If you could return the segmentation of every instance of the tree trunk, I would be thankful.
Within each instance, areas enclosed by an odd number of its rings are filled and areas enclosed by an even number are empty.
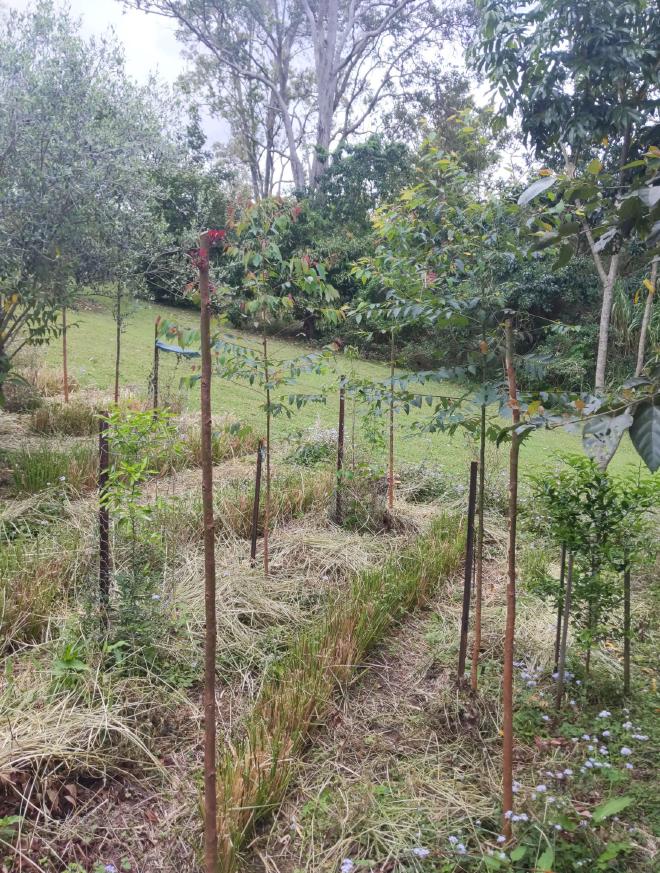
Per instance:
[[[652,287],[648,289],[640,332],[638,348],[637,361],[635,372],[635,376],[640,376],[643,371],[648,330],[651,321],[657,281],[658,263],[659,259],[657,255],[653,258],[650,282]]]
[[[466,540],[466,554],[464,576],[464,584],[459,651],[457,681],[460,686],[463,682],[464,678],[468,638],[470,601],[474,548],[474,523],[477,485],[478,462],[472,461],[470,467],[470,473]]]
[[[316,140],[309,184],[312,188],[316,186],[326,167],[331,138],[337,91],[337,57],[339,18],[339,0],[327,0],[320,7],[316,14],[312,13],[311,4],[307,6],[308,21],[310,14],[314,16],[314,25],[310,28],[314,44],[316,80],[318,98]]]
[[[570,615],[572,595],[573,573],[573,554],[569,550],[567,566],[562,628],[561,644],[560,645],[558,663],[558,672],[555,704],[558,712],[561,707],[564,689],[564,683],[567,645],[568,631]]]
[[[560,569],[560,592],[558,600],[556,627],[555,647],[554,654],[554,671],[556,672],[558,668],[562,625],[562,616],[565,580],[566,556],[566,547],[563,543],[561,546]]]
[[[599,330],[595,379],[595,387],[597,392],[605,389],[606,381],[606,372],[610,325],[614,288],[619,274],[620,253],[616,252],[611,256],[609,270],[605,277],[602,261],[599,254],[595,250],[593,236],[589,233],[588,240],[603,287],[603,294]],[[624,168],[628,161],[630,151],[632,127],[632,123],[629,119],[626,125],[619,157],[618,198],[623,194],[627,171]],[[620,87],[619,92],[620,102],[624,102],[624,93]]]
[[[303,331],[306,339],[310,341],[314,340],[316,337],[316,317],[314,313],[309,313],[304,316],[303,321]]]
[[[610,324],[613,301],[614,286],[618,277],[619,253],[612,255],[609,271],[603,287],[603,295],[600,319],[597,354],[595,381],[595,388],[600,391],[604,390],[606,383],[606,371]]]
[[[119,401],[120,358],[121,350],[121,338],[122,316],[121,312],[122,294],[121,286],[118,282],[116,297],[116,340],[115,363],[114,396],[114,402],[116,406]]]
[[[624,684],[624,695],[629,696],[631,688],[631,575],[630,566],[627,559],[623,576],[624,608],[624,650],[623,654],[624,660],[623,666]]]
[[[503,833],[507,838],[511,837],[511,819],[505,815],[513,809],[513,671],[516,607],[516,557],[518,470],[519,452],[519,436],[513,429],[511,437],[511,445],[509,463],[509,531],[508,544],[506,605],[506,621],[504,645],[503,681],[503,807],[505,814],[503,824]],[[518,401],[514,357],[513,325],[510,318],[505,321],[506,335],[506,369],[509,392],[509,403],[511,407],[514,428],[520,423],[520,410]]]
[[[202,491],[204,535],[205,595],[204,718],[204,873],[217,873],[218,863],[216,766],[216,713],[215,690],[216,646],[217,642],[216,605],[215,530],[213,503],[212,416],[211,401],[211,384],[212,368],[210,330],[209,259],[209,243],[208,232],[200,236],[199,261],[199,286],[201,302],[200,327],[201,351],[201,435]]]
[[[392,330],[390,336],[390,381],[389,416],[389,451],[388,474],[388,509],[392,512],[394,503],[394,384],[395,366],[394,343],[394,331]]]
[[[63,388],[64,402],[68,404],[69,400],[68,367],[67,332],[67,310],[65,305],[62,310],[62,342],[63,364]]]
[[[264,531],[263,535],[264,545],[264,572],[265,576],[269,576],[269,533],[271,502],[271,397],[269,383],[269,371],[267,338],[264,333],[263,339],[264,373],[266,388],[266,488],[264,518]]]

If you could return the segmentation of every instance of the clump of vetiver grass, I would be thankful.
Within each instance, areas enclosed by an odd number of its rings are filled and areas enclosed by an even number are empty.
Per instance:
[[[332,475],[330,471],[297,473],[283,470],[273,477],[271,492],[271,507],[269,523],[271,530],[314,509],[325,508],[332,485]],[[249,539],[252,531],[252,515],[254,503],[254,486],[250,477],[238,476],[224,482],[220,480],[215,490],[215,521],[218,534]],[[201,499],[196,495],[185,495],[161,503],[155,509],[154,524],[161,529],[166,540],[170,544],[195,541],[202,537]],[[265,510],[262,502],[259,515],[258,532],[262,536],[265,520]]]
[[[91,490],[96,486],[98,470],[98,455],[95,445],[75,445],[67,451],[60,451],[47,446],[36,448],[20,449],[7,454],[6,459],[10,472],[10,488],[15,495],[33,494],[49,488],[56,488],[80,493]]]
[[[92,436],[98,431],[98,414],[93,407],[79,400],[75,400],[68,403],[48,403],[41,406],[32,413],[30,427],[36,433],[50,435],[81,436]]]
[[[56,521],[44,514],[32,513],[28,524],[17,525],[9,521],[0,524],[0,635],[5,646],[21,642],[36,642],[42,640],[53,617],[55,607],[63,608],[69,591],[87,578],[96,557],[96,552],[89,539],[89,531],[83,528],[75,518],[67,517],[68,507],[60,501],[60,520]],[[39,530],[41,521],[45,525]]]
[[[259,437],[250,426],[239,421],[228,421],[212,428],[212,458],[215,465],[251,453],[256,453],[259,442]],[[181,435],[182,451],[186,466],[193,467],[201,466],[201,430],[198,424],[183,428]]]
[[[351,586],[332,602],[319,620],[296,637],[286,655],[273,664],[265,677],[261,692],[251,715],[246,721],[244,737],[226,750],[218,769],[218,830],[222,873],[231,873],[236,867],[238,854],[255,823],[281,802],[292,774],[294,763],[306,744],[313,728],[325,718],[337,688],[345,684],[367,653],[406,613],[425,602],[441,580],[445,580],[459,567],[463,546],[461,523],[459,519],[443,517],[402,554],[389,559],[383,567],[360,573]]]

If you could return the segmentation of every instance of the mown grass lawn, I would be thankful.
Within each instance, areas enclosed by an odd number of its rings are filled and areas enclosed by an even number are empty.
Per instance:
[[[97,297],[79,311],[71,314],[70,321],[74,324],[69,333],[69,370],[82,386],[108,389],[113,385],[115,329],[109,298]],[[159,314],[186,327],[197,326],[195,311],[139,302],[134,305],[122,338],[121,384],[141,394],[146,393],[153,360],[154,319]],[[319,420],[324,427],[336,426],[338,406],[337,386],[339,371],[348,372],[353,365],[359,377],[380,380],[388,377],[388,366],[368,361],[350,362],[338,355],[335,372],[304,377],[294,391],[316,393],[329,388],[326,404],[311,404],[296,412],[291,420],[282,415],[274,420],[273,439],[279,441]],[[409,416],[397,416],[397,458],[403,461],[438,465],[467,478],[467,463],[475,454],[475,445],[461,432],[452,437],[445,434],[425,434],[411,430],[411,424],[426,414],[417,410]],[[263,428],[263,398],[258,391],[242,384],[215,378],[213,390],[214,414],[229,413],[259,429]],[[559,430],[536,432],[522,447],[522,473],[539,472],[552,467],[561,453],[581,451],[579,436]],[[191,363],[184,361],[177,363],[175,355],[160,354],[160,394],[179,393],[180,376],[190,373]],[[619,473],[639,468],[639,460],[626,435],[625,441],[610,468]],[[303,343],[270,339],[272,357],[294,358],[311,350]],[[47,350],[47,362],[54,367],[61,366],[61,345],[55,342]],[[198,388],[183,391],[187,407],[191,410],[198,408]],[[257,346],[260,341],[258,337],[243,332],[239,338],[242,343]],[[503,467],[506,462],[506,447],[498,452],[497,462]],[[429,392],[435,394],[452,390],[435,385]]]

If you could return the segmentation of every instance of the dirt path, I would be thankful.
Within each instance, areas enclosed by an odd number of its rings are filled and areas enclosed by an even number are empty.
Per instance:
[[[497,701],[479,701],[455,688],[455,658],[448,656],[457,641],[460,611],[460,580],[455,580],[439,591],[427,610],[410,616],[372,659],[364,673],[352,685],[300,766],[296,786],[272,823],[257,836],[251,848],[251,873],[322,873],[339,870],[343,858],[363,862],[371,873],[421,870],[415,849],[437,848],[438,836],[447,830],[447,822],[491,814],[492,783],[496,778],[494,762],[499,746],[496,719]],[[498,570],[492,567],[488,588],[498,584]]]

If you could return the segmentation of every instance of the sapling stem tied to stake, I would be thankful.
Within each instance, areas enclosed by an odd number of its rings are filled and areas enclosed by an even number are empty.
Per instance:
[[[264,440],[259,440],[257,452],[255,479],[255,487],[252,518],[251,545],[251,552],[250,561],[253,568],[256,564],[256,557],[258,533],[262,469],[264,450]]]
[[[392,512],[394,504],[394,387],[395,365],[395,353],[394,330],[390,331],[390,384],[389,407],[389,452],[388,475],[388,509]]]
[[[114,384],[114,403],[118,405],[119,399],[120,366],[121,348],[121,338],[123,318],[122,311],[122,284],[118,281],[116,289],[115,307],[116,329],[115,367]]]
[[[345,398],[346,392],[345,385],[341,384],[339,391],[339,412],[338,427],[337,450],[337,470],[336,493],[336,506],[335,513],[337,523],[341,524],[343,515],[343,509],[342,505],[344,449],[345,419]]]
[[[459,685],[463,682],[464,678],[468,638],[470,602],[474,547],[474,529],[478,463],[472,460],[470,467],[469,496],[468,500],[466,546],[463,598],[459,650],[457,681]]]
[[[513,423],[509,463],[509,529],[507,567],[506,620],[504,644],[503,679],[503,754],[502,758],[503,776],[503,807],[505,814],[503,826],[503,833],[507,838],[511,838],[511,818],[505,815],[513,809],[513,671],[516,605],[516,553],[519,438],[516,430],[520,422],[520,408],[518,403],[514,354],[513,326],[511,319],[507,318],[505,322],[505,364]]]
[[[109,463],[108,428],[107,413],[103,412],[99,414],[99,459],[98,482],[99,512],[99,584],[100,622],[102,631],[107,629],[110,585],[110,549],[109,526],[109,511],[106,500]]]
[[[63,387],[63,395],[65,404],[69,402],[68,362],[67,331],[67,309],[65,305],[62,309],[62,347]]]
[[[557,672],[556,705],[557,712],[561,707],[564,689],[565,671],[568,631],[572,598],[573,576],[573,553],[569,550],[567,559],[566,582],[564,599],[562,631]]]
[[[477,506],[478,530],[476,544],[476,561],[474,631],[471,670],[471,689],[476,692],[478,688],[478,672],[481,644],[483,585],[484,520],[485,485],[486,445],[486,417],[487,409],[486,404],[482,402],[480,412],[479,476]],[[486,379],[486,363],[487,345],[484,337],[482,341],[482,380],[485,385]]]
[[[216,714],[215,699],[216,625],[216,595],[215,530],[213,508],[212,412],[211,405],[211,376],[212,372],[210,328],[209,257],[209,232],[200,235],[199,260],[200,323],[201,353],[201,436],[202,492],[204,535],[205,601],[204,711],[204,873],[217,873],[218,859],[216,774]]]

